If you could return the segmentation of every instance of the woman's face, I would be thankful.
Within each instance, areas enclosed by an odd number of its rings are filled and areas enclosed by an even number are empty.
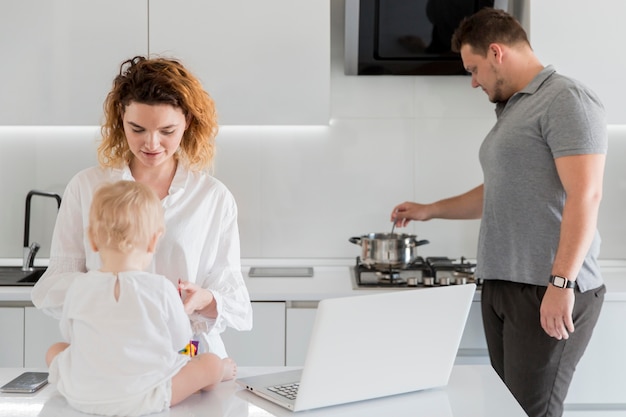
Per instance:
[[[126,107],[123,117],[123,127],[129,147],[137,162],[147,167],[155,167],[171,161],[181,142],[186,128],[186,119],[181,109],[167,104],[150,105],[132,102]]]

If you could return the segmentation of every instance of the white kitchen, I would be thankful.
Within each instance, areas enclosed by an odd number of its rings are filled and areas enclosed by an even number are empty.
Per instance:
[[[225,331],[224,340],[230,355],[243,367],[302,367],[318,303],[322,299],[386,291],[355,286],[355,263],[362,250],[349,239],[390,229],[392,208],[403,201],[429,202],[467,191],[483,181],[477,149],[495,121],[494,106],[480,89],[473,89],[467,75],[346,75],[350,0],[232,0],[228,2],[145,0],[130,2],[122,0],[28,0],[0,3],[0,48],[2,52],[0,110],[0,266],[21,266],[26,243],[40,243],[34,266],[46,267],[57,210],[55,199],[32,196],[28,218],[24,218],[27,192],[36,189],[61,196],[68,182],[76,172],[96,164],[103,101],[122,61],[136,55],[157,54],[179,58],[197,74],[216,103],[220,124],[213,175],[226,185],[237,200],[243,275],[253,304],[254,326],[250,332]],[[626,30],[619,17],[626,14],[626,3],[611,1],[597,8],[581,0],[513,0],[509,6],[528,31],[533,48],[543,64],[553,64],[558,72],[580,79],[600,95],[608,116],[609,147],[598,227],[602,238],[601,263],[607,291],[601,316],[589,346],[577,369],[566,402],[565,417],[626,417],[626,333],[623,322],[626,317],[626,167],[626,114],[621,109],[626,57],[619,52]],[[61,339],[57,322],[32,306],[29,285],[0,286],[0,386],[23,368],[45,369],[44,354],[50,344]],[[430,242],[419,247],[420,256],[475,260],[479,221],[431,220],[396,230]],[[457,366],[489,366],[481,319],[479,289],[475,295],[457,355]],[[216,393],[209,410],[224,415],[288,415],[239,393],[231,384]],[[37,416],[43,407],[59,412],[49,386],[42,403],[0,394],[0,416],[5,416],[2,404],[30,407]],[[443,416],[473,415],[451,391]],[[190,415],[204,406],[198,395],[185,407],[173,408],[170,415]],[[250,273],[251,268],[299,272],[257,277]],[[355,416],[366,408],[337,410]],[[460,376],[452,388],[458,391],[464,381]]]

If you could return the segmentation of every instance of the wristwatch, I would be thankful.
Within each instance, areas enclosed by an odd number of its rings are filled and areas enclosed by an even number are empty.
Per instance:
[[[574,288],[575,286],[575,281],[571,281],[564,277],[557,275],[550,275],[550,277],[549,282],[554,286],[560,288]]]

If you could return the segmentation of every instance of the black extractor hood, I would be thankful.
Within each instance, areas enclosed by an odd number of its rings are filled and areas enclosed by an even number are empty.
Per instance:
[[[452,34],[462,19],[484,7],[493,7],[509,10],[510,4],[516,0],[345,0],[345,74],[350,75],[466,75],[460,55],[451,51],[450,44]]]

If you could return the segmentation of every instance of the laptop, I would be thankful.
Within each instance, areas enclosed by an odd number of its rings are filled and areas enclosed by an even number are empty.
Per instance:
[[[306,410],[445,386],[448,382],[476,288],[474,284],[404,290],[337,298],[324,299],[319,303],[303,369],[294,370],[237,379],[237,383],[252,393],[293,411]]]

